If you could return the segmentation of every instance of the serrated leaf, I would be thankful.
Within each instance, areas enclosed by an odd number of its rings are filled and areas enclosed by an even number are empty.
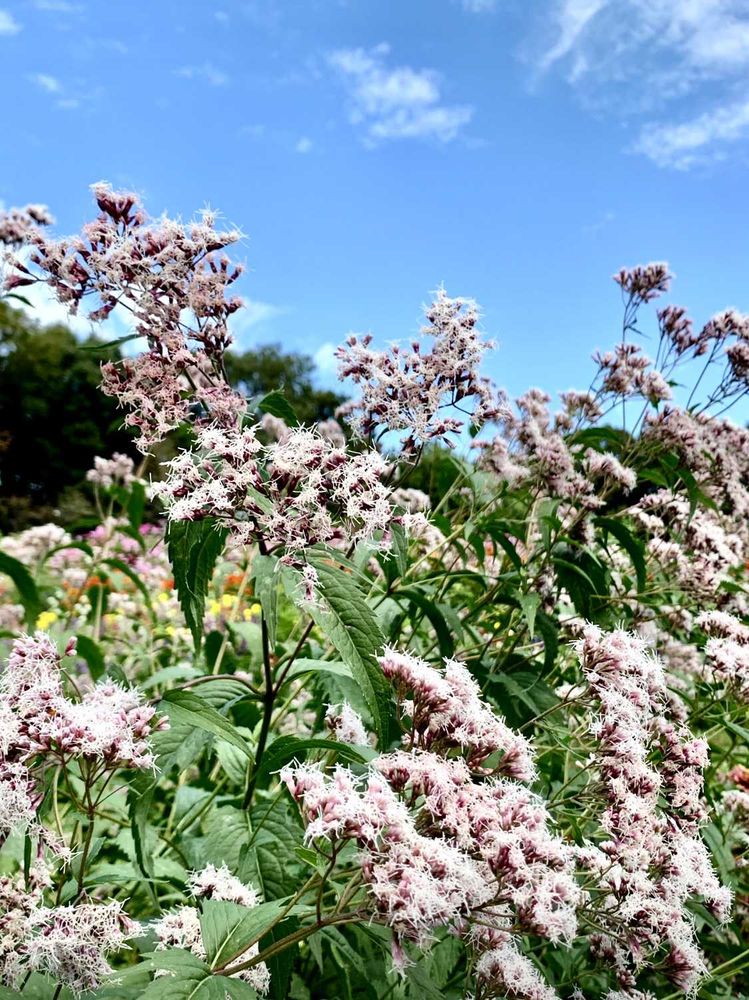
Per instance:
[[[164,731],[159,731],[153,734],[151,741],[157,760],[157,765],[160,770],[166,772],[176,766],[180,772],[196,761],[211,738],[211,734],[201,729],[196,729],[186,717],[179,720],[175,717],[170,720],[170,728]]]
[[[261,801],[251,811],[253,834],[249,850],[245,851],[240,861],[239,876],[245,880],[258,885],[265,900],[279,899],[293,893],[297,888],[301,878],[301,866],[295,850],[303,842],[303,832],[298,815],[284,799],[272,805]]]
[[[320,586],[319,595],[327,607],[323,608],[316,604],[309,605],[309,613],[337,650],[342,659],[350,668],[354,678],[360,687],[373,718],[381,748],[385,749],[389,745],[392,713],[392,693],[376,659],[386,643],[378,623],[363,595],[349,574],[319,559],[308,557],[317,572]]]
[[[213,976],[209,966],[190,952],[183,949],[172,948],[149,954],[142,965],[152,970],[165,970],[169,975],[156,977],[142,993],[143,1000],[225,1000],[219,977]]]
[[[523,611],[524,616],[528,625],[529,634],[533,638],[535,626],[536,614],[541,602],[540,596],[536,593],[531,593],[518,596],[518,601]]]
[[[251,908],[224,901],[206,900],[203,904],[200,920],[202,937],[207,959],[212,969],[220,968],[239,960],[246,950],[257,941],[282,912],[285,904],[280,901],[270,901]]]
[[[351,668],[341,661],[318,660],[305,658],[300,658],[295,660],[288,672],[287,679],[307,673],[323,673],[332,674],[339,677],[352,678]]]
[[[443,613],[430,596],[416,588],[405,588],[394,595],[396,600],[405,599],[418,608],[428,619],[435,631],[440,650],[441,656],[450,658],[455,652],[455,643],[451,631],[448,626]]]
[[[179,601],[187,624],[192,634],[196,650],[200,647],[205,609],[205,598],[217,559],[223,549],[227,533],[225,529],[216,525],[214,521],[208,518],[197,521],[174,521],[169,523],[167,535],[168,551]]]
[[[143,334],[138,333],[134,334],[129,334],[109,341],[103,342],[98,341],[92,344],[87,344],[81,345],[80,349],[88,353],[97,353],[114,347],[118,347],[123,344],[141,338]]]
[[[191,691],[173,690],[164,693],[159,709],[165,712],[178,723],[190,725],[227,741],[252,760],[252,755],[246,740],[238,733],[234,725],[230,722],[205,700]]]
[[[130,493],[127,504],[127,509],[128,519],[131,527],[136,531],[141,527],[145,510],[146,496],[145,485],[141,482],[136,481],[131,484]]]
[[[238,751],[237,748],[220,738],[215,745],[215,751],[219,762],[231,781],[236,785],[246,785],[248,774],[248,762],[246,756]],[[250,730],[238,727],[237,732],[249,739],[252,735]]]
[[[205,836],[199,840],[200,856],[195,858],[195,863],[209,857],[217,864],[225,864],[234,871],[238,868],[242,854],[251,837],[251,828],[250,817],[247,811],[233,806],[222,806],[211,811],[205,822]]]
[[[147,843],[147,836],[154,794],[156,789],[156,783],[151,775],[142,773],[137,775],[129,785],[127,797],[128,812],[135,851],[136,860],[141,871],[147,877],[152,877],[154,873],[153,862]]]

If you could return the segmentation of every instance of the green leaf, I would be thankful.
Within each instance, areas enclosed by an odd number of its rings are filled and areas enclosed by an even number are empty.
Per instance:
[[[549,615],[544,612],[537,613],[537,626],[544,643],[544,672],[547,673],[553,668],[559,649],[558,627],[554,620]]]
[[[391,690],[376,658],[386,643],[374,614],[349,574],[320,560],[308,557],[317,572],[320,585],[320,596],[327,606],[327,610],[313,604],[309,608],[309,613],[337,650],[342,659],[350,668],[354,678],[360,687],[373,718],[381,748],[389,746],[392,709]]]
[[[251,838],[251,829],[250,816],[247,811],[235,806],[226,805],[211,810],[204,821],[205,837],[195,838],[191,848],[191,863],[198,868],[209,858],[216,864],[226,864],[233,872],[238,870],[241,858]]]
[[[138,333],[134,334],[129,334],[116,339],[104,342],[96,342],[92,344],[86,344],[81,346],[80,350],[90,353],[97,353],[114,347],[118,347],[123,344],[141,338],[143,334]]]
[[[207,984],[213,978],[209,966],[186,949],[171,948],[147,954],[141,966],[151,970],[167,971],[169,975],[156,977],[142,994],[144,1000],[158,1000],[162,997],[166,1000],[214,1000],[215,994]],[[127,981],[130,970],[126,970],[123,978]],[[137,965],[133,971],[138,972]]]
[[[392,523],[390,527],[391,541],[391,553],[394,558],[398,573],[402,578],[406,574],[408,567],[408,541],[406,534],[402,525],[398,523]]]
[[[139,773],[128,786],[127,802],[130,826],[135,852],[136,861],[143,875],[150,878],[154,874],[152,854],[148,847],[148,831],[156,785],[152,775],[144,773]]]
[[[264,776],[272,773],[294,758],[304,756],[310,750],[326,750],[335,752],[337,756],[344,760],[359,763],[366,763],[374,754],[373,750],[369,754],[365,748],[356,748],[350,745],[333,740],[320,738],[300,738],[293,736],[281,736],[270,744],[264,754],[258,772],[259,776]]]
[[[303,674],[310,673],[314,674],[323,673],[332,674],[339,677],[352,678],[352,673],[349,667],[341,661],[318,660],[305,658],[299,658],[294,661],[287,675],[287,679]]]
[[[407,588],[396,592],[394,596],[396,600],[403,598],[416,606],[428,619],[435,631],[442,657],[450,657],[454,654],[455,646],[452,634],[442,613],[431,597],[416,588]]]
[[[267,902],[251,908],[225,901],[207,900],[203,903],[200,919],[202,938],[208,961],[212,969],[227,965],[239,960],[240,956],[253,944],[257,941],[282,912],[285,904],[281,901]]]
[[[199,691],[199,697],[213,708],[220,712],[227,709],[251,693],[249,689],[245,684],[238,680],[220,677],[204,676],[199,679],[200,683],[195,685],[195,691]]]
[[[253,560],[252,567],[252,574],[254,582],[254,593],[260,603],[268,632],[268,636],[271,649],[275,648],[277,635],[278,599],[278,591],[279,575],[277,571],[278,561],[276,557],[261,555],[256,555]]]
[[[141,482],[136,481],[131,484],[130,491],[130,495],[127,504],[128,519],[131,527],[136,531],[140,528],[143,522],[143,517],[145,509],[146,496],[145,485]]]
[[[242,880],[258,885],[266,901],[282,898],[295,892],[301,880],[301,868],[296,851],[303,840],[303,831],[297,810],[285,799],[278,801],[275,796],[272,800],[260,800],[251,810],[251,820],[253,832],[251,844],[242,854],[237,873]]]
[[[231,744],[251,759],[252,755],[247,743],[228,720],[202,698],[190,691],[173,690],[165,693],[159,708],[164,711],[177,723],[187,724],[219,737]]]
[[[20,602],[24,608],[27,625],[31,628],[35,627],[36,620],[42,610],[42,603],[35,583],[27,568],[18,560],[0,551],[0,572],[10,577],[16,588]]]
[[[284,420],[290,426],[299,426],[299,420],[293,408],[282,392],[278,390],[274,390],[263,397],[258,404],[258,408],[263,411]]]
[[[530,636],[533,638],[537,611],[541,602],[540,597],[536,592],[518,596],[518,601],[522,609],[527,622]]]
[[[645,547],[642,541],[634,535],[624,523],[611,517],[598,516],[595,520],[596,525],[612,535],[629,555],[636,573],[638,593],[645,589],[647,572],[645,560]]]
[[[232,745],[220,738],[215,745],[215,753],[224,771],[235,785],[245,785],[248,777],[248,759]],[[249,739],[252,735],[250,729],[238,728],[238,732]]]
[[[187,663],[178,663],[161,669],[157,671],[145,680],[139,682],[138,686],[140,690],[144,692],[162,684],[166,684],[176,680],[182,680],[191,679],[199,676],[198,670]]]
[[[157,760],[157,767],[164,772],[169,772],[175,765],[180,772],[199,759],[202,752],[211,739],[211,734],[201,729],[195,728],[188,715],[178,719],[176,715],[170,719],[170,728],[153,734],[151,741]]]
[[[94,681],[98,681],[104,674],[106,670],[106,664],[102,651],[96,642],[89,637],[84,635],[78,635],[76,638],[76,653],[85,661],[88,666],[91,676]]]
[[[205,598],[216,562],[223,549],[227,533],[226,529],[217,526],[215,521],[208,518],[196,521],[174,521],[169,523],[167,535],[168,551],[180,604],[187,624],[192,633],[196,649],[200,647],[205,609]]]

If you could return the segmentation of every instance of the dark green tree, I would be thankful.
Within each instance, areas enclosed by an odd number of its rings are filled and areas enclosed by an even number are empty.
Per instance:
[[[99,354],[87,349],[96,344],[94,338],[82,343],[63,325],[41,327],[5,303],[0,302],[0,530],[9,531],[50,518],[65,489],[83,481],[95,455],[108,455],[115,451],[134,453],[130,434],[122,429],[122,416],[113,401],[100,392]]]

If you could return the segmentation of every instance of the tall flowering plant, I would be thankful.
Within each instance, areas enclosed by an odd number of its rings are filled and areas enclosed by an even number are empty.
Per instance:
[[[727,414],[749,389],[749,319],[729,309],[698,329],[680,305],[648,311],[673,280],[663,262],[617,272],[624,310],[619,342],[596,354],[588,388],[552,397],[535,387],[513,402],[480,371],[487,350],[475,302],[436,292],[418,339],[383,350],[354,336],[338,350],[341,374],[356,393],[333,420],[302,427],[282,392],[247,399],[225,377],[240,267],[227,254],[241,237],[207,212],[192,223],[148,218],[136,194],[93,187],[100,214],[75,237],[55,240],[42,228],[53,221],[42,205],[12,210],[0,219],[9,294],[41,281],[74,312],[84,307],[95,324],[119,313],[144,350],[102,366],[102,390],[117,399],[144,455],[179,429],[181,448],[147,485],[132,455],[98,456],[88,478],[101,523],[76,532],[48,524],[0,541],[0,625],[8,649],[0,681],[0,973],[7,995],[173,998],[330,997],[610,1000],[749,995],[746,849],[749,844],[749,608],[747,604],[749,437]],[[435,454],[447,471],[438,490],[423,491]],[[146,523],[146,488],[160,516]]]

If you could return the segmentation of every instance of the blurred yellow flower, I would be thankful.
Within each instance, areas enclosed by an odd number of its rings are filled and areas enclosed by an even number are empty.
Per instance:
[[[38,617],[36,621],[36,628],[42,630],[47,630],[58,618],[57,612],[52,611],[43,611]]]

